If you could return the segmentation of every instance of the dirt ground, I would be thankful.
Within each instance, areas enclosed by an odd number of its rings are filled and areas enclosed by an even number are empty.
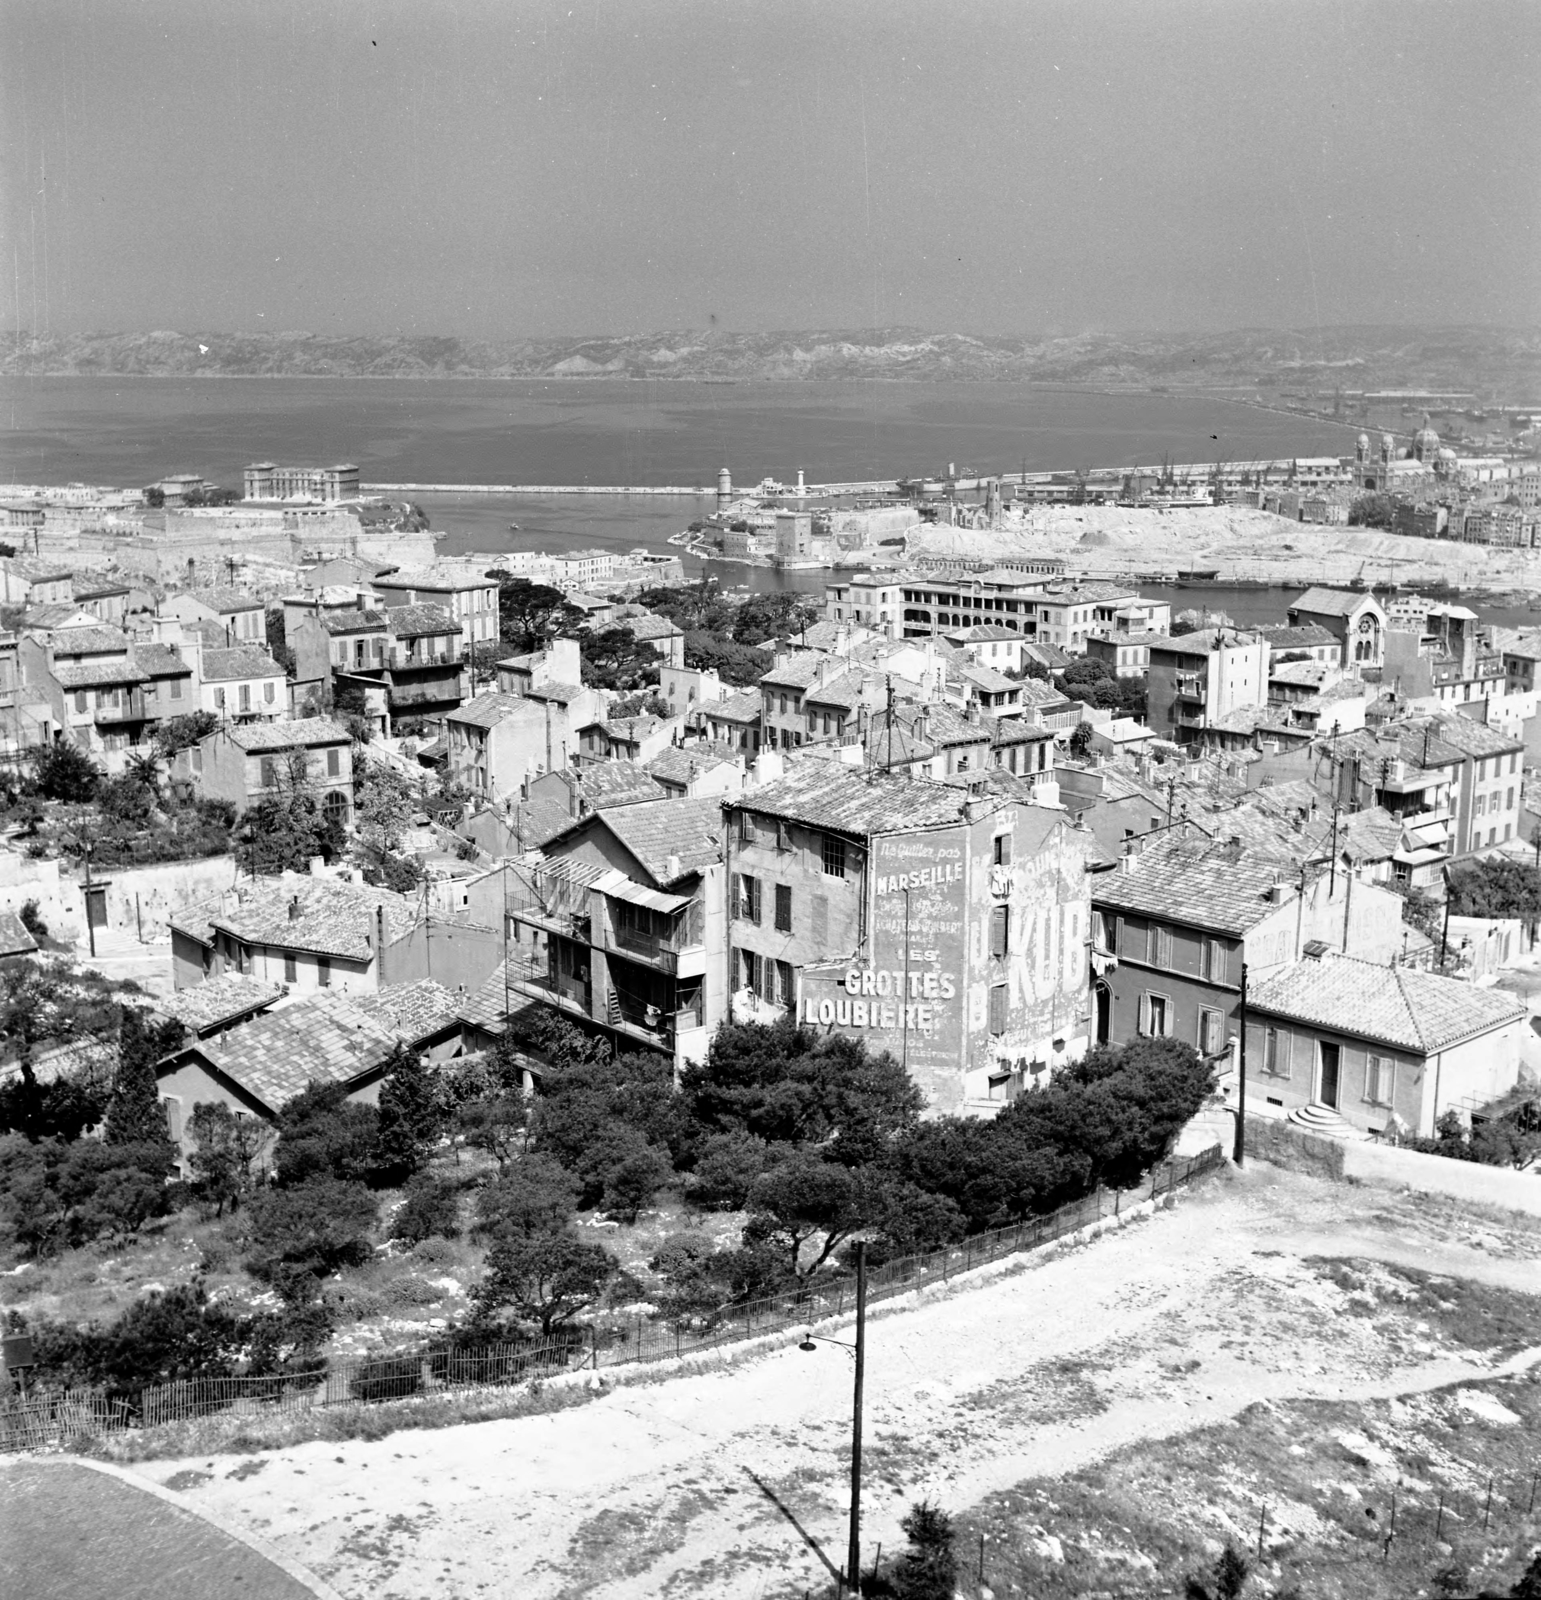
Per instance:
[[[1170,1211],[1008,1276],[869,1321],[864,1554],[902,1543],[897,1520],[923,1494],[960,1511],[1031,1478],[1072,1473],[1136,1442],[1192,1432],[1263,1402],[1373,1400],[1483,1379],[1541,1358],[1541,1307],[1541,1234],[1524,1224],[1481,1218],[1445,1202],[1324,1184],[1257,1164],[1180,1197]],[[825,1585],[844,1548],[852,1362],[842,1349],[822,1344],[815,1355],[790,1347],[739,1368],[618,1390],[574,1411],[264,1454],[145,1463],[138,1470],[268,1540],[352,1598],[518,1596],[529,1600],[797,1596]],[[1354,1316],[1357,1278],[1333,1260],[1391,1263],[1497,1290],[1468,1313],[1417,1305]]]

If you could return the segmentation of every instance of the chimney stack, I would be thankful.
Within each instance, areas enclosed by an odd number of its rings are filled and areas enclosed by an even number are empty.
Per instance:
[[[302,908],[299,896],[295,893],[292,897],[288,907],[288,921],[293,923],[299,920],[302,914]]]

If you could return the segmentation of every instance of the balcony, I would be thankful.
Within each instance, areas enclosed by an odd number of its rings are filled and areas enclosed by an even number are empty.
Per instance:
[[[506,915],[518,921],[587,944],[592,943],[592,925],[589,910],[589,884],[576,879],[534,869],[516,869],[510,873],[505,903]]]
[[[705,971],[704,910],[702,903],[644,888],[625,878],[617,882],[604,881],[597,885],[605,895],[609,911],[607,947],[628,958],[678,977],[697,977]]]
[[[123,695],[114,702],[98,704],[94,711],[94,721],[98,724],[115,724],[145,720],[146,712],[142,693],[135,691]]]

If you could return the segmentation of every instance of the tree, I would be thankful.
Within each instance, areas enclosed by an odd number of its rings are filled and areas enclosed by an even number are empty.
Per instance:
[[[923,1105],[922,1095],[900,1063],[887,1052],[870,1055],[863,1040],[834,1035],[824,1038],[786,1016],[771,1024],[723,1024],[714,1036],[705,1061],[685,1068],[680,1089],[688,1115],[702,1134],[741,1132],[772,1142],[820,1142],[836,1134],[854,1140],[858,1133],[884,1141],[915,1122]]]
[[[243,832],[247,849],[247,864],[253,875],[277,875],[287,871],[306,871],[312,858],[335,859],[345,847],[346,837],[340,818],[324,809],[307,787],[264,796],[247,810]]]
[[[737,688],[752,688],[775,665],[771,652],[752,646],[744,645],[698,629],[685,631],[684,646],[685,665],[693,669],[715,671],[723,682]]]
[[[47,799],[76,803],[89,802],[94,796],[102,774],[85,752],[74,741],[62,740],[41,746],[32,754],[32,781],[38,793]]]
[[[1541,873],[1531,864],[1505,856],[1491,856],[1456,869],[1450,873],[1450,911],[1453,915],[1486,918],[1519,918],[1532,925],[1541,919]]]
[[[606,1212],[629,1223],[635,1223],[641,1210],[651,1204],[657,1192],[673,1176],[673,1169],[666,1153],[634,1133],[632,1147],[614,1161],[605,1177],[602,1202]]]
[[[543,648],[557,637],[576,637],[587,625],[586,615],[581,608],[572,605],[562,591],[524,579],[507,579],[499,583],[499,618],[501,638],[517,651],[528,652]]]
[[[533,1151],[501,1172],[496,1182],[481,1189],[477,1205],[479,1230],[493,1238],[531,1238],[561,1231],[569,1223],[577,1204],[581,1185],[557,1160]]]
[[[650,645],[635,638],[630,628],[619,625],[585,633],[581,637],[581,669],[583,684],[618,691],[635,691],[658,682],[661,658]]]
[[[603,1247],[583,1242],[566,1232],[533,1235],[511,1234],[498,1239],[487,1254],[485,1275],[473,1294],[479,1314],[486,1317],[509,1305],[522,1320],[538,1323],[541,1337],[549,1340],[555,1327],[597,1303],[618,1270],[618,1263]]]
[[[687,1200],[696,1207],[735,1210],[743,1207],[755,1182],[772,1163],[772,1147],[756,1136],[740,1132],[709,1136],[702,1144],[686,1186]]]
[[[1187,1600],[1239,1600],[1250,1572],[1250,1567],[1244,1556],[1228,1541],[1208,1573],[1199,1576],[1189,1575],[1186,1581],[1184,1592]]]
[[[792,591],[752,593],[738,606],[733,622],[732,637],[736,644],[752,646],[800,634],[819,619],[821,608],[806,596]]]
[[[1441,941],[1443,910],[1438,901],[1422,890],[1398,884],[1394,880],[1386,886],[1402,896],[1401,920],[1424,935],[1436,945]]]
[[[82,1111],[81,1091],[86,1091],[103,1106],[106,1101],[98,1086],[65,1079],[62,1093],[59,1078],[45,1087],[38,1079],[34,1059],[41,1048],[80,1044],[117,1030],[117,1006],[111,995],[111,985],[96,975],[77,971],[62,961],[9,963],[0,968],[0,1041],[8,1058],[14,1061],[21,1081],[0,1091],[0,1102],[7,1124],[35,1140],[53,1134],[78,1138],[79,1126],[71,1134],[64,1131]],[[82,1126],[88,1126],[99,1118],[89,1115]]]
[[[159,1097],[155,1065],[181,1042],[185,1032],[180,1022],[151,1023],[146,1012],[136,1007],[126,1007],[122,1013],[119,1032],[119,1063],[112,1095],[107,1108],[105,1137],[108,1144],[170,1144],[164,1108]]]
[[[1524,1572],[1512,1587],[1510,1593],[1511,1600],[1541,1600],[1541,1549],[1533,1553]]]
[[[252,1249],[247,1268],[256,1276],[279,1287],[292,1287],[296,1280],[318,1280],[347,1265],[359,1265],[371,1258],[373,1251],[370,1235],[376,1221],[376,1199],[363,1184],[329,1177],[316,1177],[290,1188],[274,1188],[255,1196],[249,1208],[249,1231]]]
[[[856,1172],[808,1150],[798,1150],[757,1179],[747,1201],[750,1216],[742,1233],[745,1245],[762,1244],[779,1253],[789,1275],[805,1283],[847,1238],[870,1223],[878,1210],[883,1179],[877,1174]],[[803,1258],[804,1246],[814,1246],[810,1259]]]
[[[381,853],[399,851],[403,835],[419,808],[419,795],[407,779],[392,768],[373,761],[363,761],[355,767],[355,821],[361,842],[368,847]]]
[[[955,1530],[951,1517],[931,1503],[923,1500],[914,1505],[900,1523],[910,1545],[898,1558],[889,1581],[890,1590],[897,1600],[952,1600],[957,1586],[957,1564],[955,1550]]]
[[[654,1295],[663,1319],[678,1327],[708,1328],[715,1325],[730,1307],[772,1295],[788,1281],[780,1258],[765,1245],[716,1249],[704,1234],[684,1233],[670,1236],[650,1260],[648,1267],[662,1279],[665,1287]]]
[[[264,1122],[252,1117],[239,1117],[223,1102],[197,1102],[186,1127],[196,1143],[188,1159],[194,1191],[200,1199],[215,1206],[215,1216],[222,1216],[227,1205],[234,1212],[254,1185],[253,1168],[273,1142],[273,1132]]]
[[[1073,730],[1067,745],[1068,754],[1075,760],[1087,760],[1091,750],[1092,724],[1082,720]]]
[[[453,1113],[454,1125],[467,1144],[486,1153],[503,1169],[528,1147],[529,1106],[522,1092],[495,1092],[460,1104]]]
[[[323,1178],[365,1183],[375,1170],[379,1114],[375,1106],[348,1101],[346,1087],[339,1083],[314,1083],[282,1106],[278,1123],[278,1140],[274,1160],[276,1177],[280,1186],[291,1186]]]
[[[451,1180],[420,1173],[407,1185],[405,1200],[392,1221],[391,1236],[411,1246],[431,1237],[457,1238],[460,1233],[458,1185]]]
[[[379,1093],[375,1157],[376,1182],[395,1188],[419,1171],[425,1164],[442,1131],[443,1116],[433,1082],[419,1054],[399,1039],[388,1061]]]
[[[1361,494],[1350,504],[1348,515],[1348,526],[1371,527],[1389,531],[1395,529],[1397,501],[1393,495],[1379,492]]]

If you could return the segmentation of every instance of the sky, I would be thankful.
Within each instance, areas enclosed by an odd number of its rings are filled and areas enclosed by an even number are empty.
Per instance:
[[[1541,302],[1541,3],[1500,0],[555,0],[0,0],[0,323],[39,333],[159,329],[437,335],[494,339],[715,328],[733,331],[893,326],[1017,336],[1387,323],[1536,324]]]

